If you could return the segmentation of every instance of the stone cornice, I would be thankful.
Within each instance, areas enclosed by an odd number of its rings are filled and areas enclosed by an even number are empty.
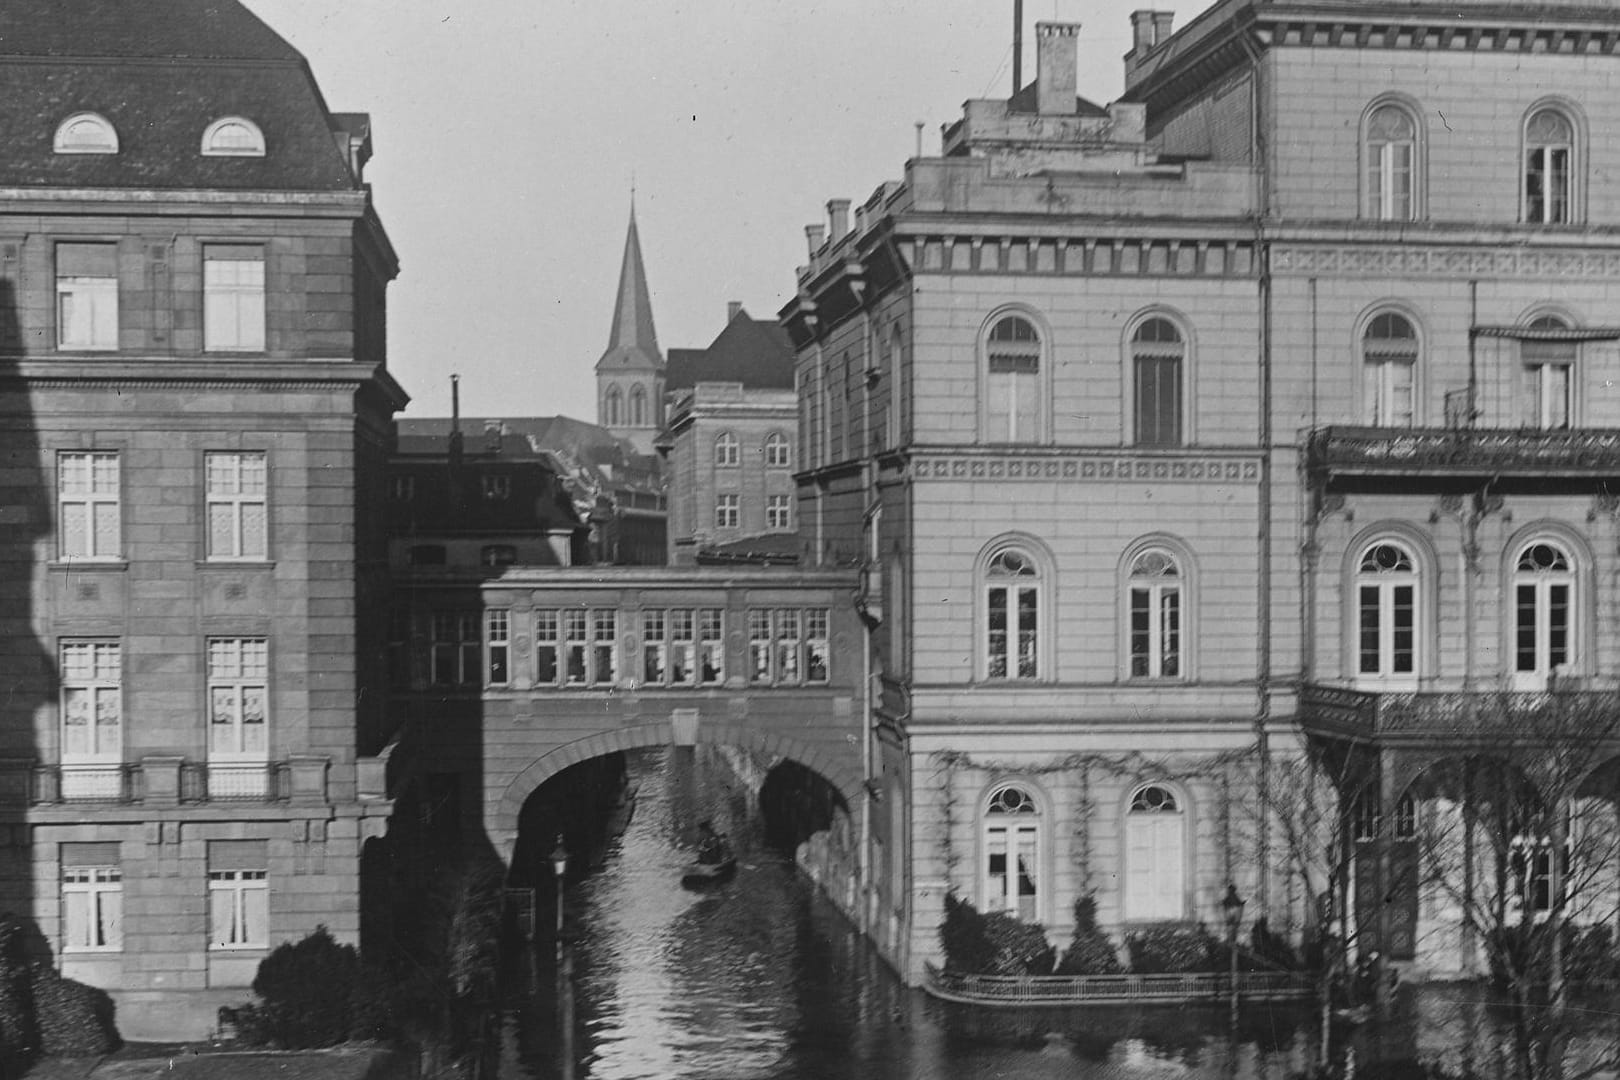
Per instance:
[[[896,240],[913,274],[941,273],[1076,276],[1138,276],[1245,277],[1254,273],[1254,234],[1177,236],[1145,235],[1140,225],[1115,233],[1105,231],[1083,236],[1071,225],[1062,236],[1048,237],[1029,231],[986,235],[958,227],[935,233],[919,232]]]
[[[972,447],[951,448],[931,447],[910,449],[907,474],[915,480],[982,481],[1001,483],[1016,481],[1058,481],[1184,483],[1258,483],[1261,455],[1253,450],[1205,450],[1145,451],[1117,448],[1045,448],[1011,449]]]
[[[101,388],[204,390],[208,389],[327,390],[342,388],[352,390],[367,384],[375,385],[396,408],[403,408],[408,398],[386,369],[348,360],[287,361],[181,360],[158,358],[154,359],[105,361],[45,360],[0,361],[0,387],[13,383],[41,389],[74,389],[92,385]]]
[[[268,216],[309,216],[323,212],[332,216],[355,217],[364,215],[370,206],[370,193],[365,190],[327,191],[183,190],[120,188],[0,187],[0,213],[73,213],[98,214],[142,212],[156,215],[217,214],[233,206]]]
[[[1369,244],[1277,245],[1271,249],[1271,270],[1277,274],[1342,276],[1391,277],[1591,278],[1620,278],[1620,249],[1608,244],[1602,249],[1482,246],[1398,244]]]

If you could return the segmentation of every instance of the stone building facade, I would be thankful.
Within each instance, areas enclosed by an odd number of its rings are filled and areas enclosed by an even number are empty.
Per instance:
[[[1084,896],[1116,939],[1146,923],[1193,920],[1217,926],[1229,883],[1276,929],[1319,915],[1315,884],[1289,871],[1268,780],[1307,752],[1337,763],[1342,807],[1366,806],[1370,830],[1332,918],[1429,971],[1467,970],[1472,960],[1439,925],[1456,913],[1418,889],[1396,835],[1449,805],[1417,780],[1432,763],[1489,748],[1490,731],[1456,719],[1502,690],[1542,693],[1557,676],[1612,699],[1620,596],[1612,591],[1614,438],[1620,207],[1609,145],[1617,14],[1554,4],[1502,11],[1414,4],[1392,17],[1351,3],[1312,3],[1309,16],[1260,0],[1224,0],[1175,34],[1169,12],[1136,14],[1123,98],[1104,109],[1074,96],[1075,25],[1040,25],[1038,78],[1006,100],[969,101],[935,157],[918,157],[857,207],[834,199],[782,317],[798,348],[800,526],[814,565],[860,563],[876,684],[868,894],[865,911],[881,948],[914,980],[938,954],[937,928],[948,892],[1043,923],[1061,946]]]
[[[177,0],[161,7],[25,0],[0,10],[0,144],[0,400],[3,422],[7,687],[0,726],[0,906],[31,916],[62,973],[112,991],[125,1037],[198,1037],[212,1027],[217,1005],[240,1000],[267,950],[325,923],[341,941],[358,940],[360,847],[389,813],[376,756],[390,736],[381,659],[387,594],[384,483],[391,414],[407,400],[386,370],[385,291],[398,266],[361,174],[372,147],[366,116],[329,112],[302,56],[239,4]]]

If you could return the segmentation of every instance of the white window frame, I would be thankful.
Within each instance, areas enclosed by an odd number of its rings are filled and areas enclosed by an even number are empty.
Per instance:
[[[715,517],[715,528],[720,529],[734,529],[740,527],[740,495],[731,493],[723,493],[716,496]]]
[[[111,562],[122,561],[121,540],[121,456],[118,452],[95,451],[64,451],[57,455],[58,521],[59,553],[60,559]],[[68,521],[75,516],[82,518],[85,551],[70,550]]]
[[[1127,677],[1138,680],[1179,680],[1187,677],[1186,651],[1187,621],[1185,580],[1180,559],[1174,552],[1160,546],[1149,546],[1132,557],[1127,588]],[[1138,651],[1139,640],[1146,648]]]
[[[86,953],[113,953],[122,951],[123,897],[121,866],[63,866],[61,870],[62,910],[62,950],[63,954]]]
[[[64,766],[121,764],[123,757],[122,654],[120,642],[106,639],[63,639],[59,649],[59,670],[61,701],[61,760]],[[83,716],[84,739],[70,738],[70,717]],[[76,749],[72,744],[81,740],[85,745]],[[103,723],[104,716],[114,717],[111,723]]]
[[[741,452],[741,442],[734,433],[728,431],[723,433],[716,438],[714,446],[715,450],[715,466],[721,468],[731,468],[740,466]]]
[[[1044,641],[1047,600],[1044,568],[1031,550],[1019,543],[1002,543],[989,553],[981,571],[982,614],[979,629],[979,647],[984,680],[998,682],[1033,682],[1045,678],[1046,659]],[[1024,626],[1027,600],[1031,626]],[[997,629],[998,613],[1002,625]]]
[[[1125,875],[1123,894],[1125,917],[1128,922],[1178,921],[1186,917],[1187,853],[1188,844],[1187,811],[1182,792],[1161,781],[1136,786],[1125,804]]]
[[[1419,148],[1420,131],[1417,118],[1411,109],[1396,101],[1382,100],[1369,109],[1364,124],[1364,215],[1371,220],[1390,221],[1414,221],[1419,215],[1421,178]],[[1407,138],[1380,137],[1372,129],[1385,110],[1399,115],[1410,128]],[[1406,180],[1405,205],[1401,205],[1397,181],[1404,174]]]
[[[995,315],[986,326],[982,343],[984,391],[982,441],[995,444],[1037,443],[1045,441],[1045,392],[1047,373],[1046,338],[1041,326],[1028,312],[1006,311]],[[1017,336],[1001,339],[996,337],[1001,327],[1022,324],[1032,336],[1031,341]],[[1020,332],[1014,327],[1009,333],[1016,335]]]
[[[1416,687],[1421,667],[1424,618],[1422,564],[1413,545],[1393,537],[1382,537],[1361,545],[1355,564],[1352,607],[1354,622],[1352,635],[1355,678],[1360,681]],[[1364,638],[1369,628],[1369,613],[1377,636],[1373,668],[1368,670]],[[1403,629],[1400,616],[1404,608],[1408,623]],[[1405,645],[1400,641],[1404,633],[1411,640]]]
[[[93,112],[79,112],[65,118],[57,128],[53,138],[53,151],[58,154],[115,154],[119,152],[119,141],[116,129],[104,116]]]
[[[1001,784],[989,794],[981,818],[981,838],[982,852],[980,892],[984,912],[1006,912],[1026,923],[1041,922],[1046,889],[1043,882],[1042,831],[1043,817],[1039,803],[1023,784]]]
[[[748,681],[755,685],[822,685],[830,682],[830,607],[752,608],[748,609]]]
[[[240,116],[226,116],[217,119],[208,125],[202,136],[200,149],[203,156],[252,157],[264,157],[266,152],[265,140],[261,129],[252,121]]]
[[[785,469],[791,467],[791,445],[788,439],[780,432],[772,432],[767,437],[763,445],[766,468],[781,468]]]
[[[1131,327],[1127,343],[1130,415],[1129,420],[1133,444],[1138,447],[1167,449],[1185,446],[1190,442],[1191,421],[1189,376],[1190,372],[1188,333],[1178,320],[1163,311],[1152,311],[1135,320]],[[1174,428],[1167,434],[1161,431],[1149,433],[1142,422],[1146,408],[1144,370],[1166,366],[1173,372],[1171,388],[1175,398],[1167,415]],[[1148,328],[1162,324],[1174,334],[1173,340],[1149,339],[1143,336]],[[1164,411],[1156,407],[1152,411],[1157,418]]]
[[[55,279],[57,333],[57,349],[63,351],[116,351],[119,346],[119,287],[116,244],[88,242],[59,243],[56,249],[57,267]],[[63,273],[66,251],[72,248],[104,248],[111,254],[113,265],[112,273]],[[87,315],[78,314],[81,308],[87,310]]]
[[[1377,427],[1412,427],[1418,414],[1417,389],[1421,344],[1416,323],[1403,312],[1385,309],[1374,312],[1363,324],[1359,345],[1362,363],[1364,422]],[[1411,338],[1372,334],[1375,327],[1389,327],[1396,319],[1411,331]],[[1403,343],[1409,340],[1411,344],[1409,349]]]
[[[510,611],[506,609],[489,609],[485,611],[484,674],[485,685],[496,687],[507,686],[511,681],[511,624]]]
[[[616,685],[619,677],[618,611],[610,608],[569,607],[536,609],[534,615],[536,650],[536,686],[575,689]]]
[[[1578,564],[1569,544],[1551,537],[1537,537],[1517,546],[1512,565],[1511,589],[1508,600],[1512,610],[1510,648],[1513,661],[1513,681],[1517,689],[1544,690],[1551,677],[1577,667],[1580,652],[1579,613],[1580,609]],[[1535,548],[1544,546],[1555,552],[1564,565],[1532,569],[1523,568]],[[1531,666],[1525,668],[1521,642],[1525,632],[1523,590],[1529,590],[1532,625],[1528,627],[1531,637]],[[1557,594],[1561,589],[1563,600],[1562,624],[1555,618]],[[1560,658],[1553,644],[1554,634],[1562,634],[1563,641]]]
[[[203,317],[204,350],[208,352],[263,352],[266,348],[266,262],[263,250],[232,244],[228,250],[234,257],[226,258],[219,255],[220,245],[205,245],[203,269]]]
[[[791,529],[791,512],[792,500],[789,495],[781,494],[767,496],[767,528],[775,530],[786,530]]]
[[[207,560],[215,562],[241,561],[260,562],[268,560],[268,496],[269,478],[267,453],[260,451],[234,452],[209,452],[205,454],[206,520]],[[224,528],[216,529],[216,522],[223,523]]]
[[[216,869],[210,866],[208,874],[209,914],[209,951],[265,951],[269,946],[269,925],[268,871],[264,869]],[[218,933],[222,925],[228,928],[225,934]]]
[[[267,795],[271,715],[268,687],[270,669],[267,638],[211,638],[206,641],[207,723],[208,730],[209,792],[212,797]]]
[[[1582,166],[1578,146],[1580,131],[1575,118],[1565,108],[1545,102],[1533,108],[1525,116],[1522,132],[1523,160],[1520,179],[1521,197],[1521,222],[1534,225],[1567,225],[1577,222],[1577,195]],[[1569,129],[1568,141],[1539,140],[1532,142],[1530,127],[1544,112],[1555,116]],[[1540,177],[1543,189],[1538,196],[1531,196],[1531,180],[1533,175]],[[1559,184],[1560,163],[1563,175]]]

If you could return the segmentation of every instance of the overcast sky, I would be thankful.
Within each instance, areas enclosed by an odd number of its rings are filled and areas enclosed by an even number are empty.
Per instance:
[[[343,0],[245,0],[252,9],[308,58],[332,110],[370,112],[376,152],[366,174],[404,269],[390,291],[390,367],[413,397],[409,415],[447,415],[449,373],[460,372],[466,415],[595,415],[593,366],[606,345],[634,175],[638,221],[661,348],[702,347],[722,329],[727,301],[739,299],[756,318],[772,318],[794,288],[794,268],[805,261],[804,225],[823,219],[828,198],[864,199],[885,179],[898,179],[915,146],[915,121],[925,121],[924,154],[938,153],[940,125],[958,118],[963,100],[1009,93],[1013,0]],[[1120,95],[1130,12],[1144,0],[1025,0],[1025,20],[1081,21],[1079,91],[1102,104]],[[1026,29],[1024,80],[1034,77],[1034,30]],[[1207,4],[1176,8],[1178,28]]]

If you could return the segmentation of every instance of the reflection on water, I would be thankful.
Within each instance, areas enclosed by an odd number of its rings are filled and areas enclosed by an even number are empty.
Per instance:
[[[758,823],[737,817],[739,801],[722,793],[706,801],[695,792],[716,790],[685,776],[665,751],[631,755],[630,766],[639,794],[633,821],[594,872],[570,884],[566,908],[573,942],[559,967],[550,935],[543,932],[519,975],[509,1018],[521,1064],[508,1070],[531,1080],[717,1077],[783,1080],[991,1080],[1159,1080],[1165,1078],[1284,1080],[1306,1073],[1316,1060],[1316,1015],[1306,1007],[1245,1008],[1234,1031],[1223,1007],[986,1010],[946,1004],[905,988],[784,857],[763,849]],[[1480,987],[1433,987],[1402,994],[1400,1022],[1339,1033],[1354,1055],[1356,1076],[1393,1076],[1394,1064],[1419,1056],[1477,1070],[1481,1077],[1509,1076],[1500,1036],[1506,1027]],[[734,879],[696,892],[680,887],[681,870],[694,853],[682,843],[704,816],[730,832],[741,859]],[[1591,1005],[1596,1042],[1613,1038],[1613,1012]],[[538,922],[549,931],[549,911]]]

